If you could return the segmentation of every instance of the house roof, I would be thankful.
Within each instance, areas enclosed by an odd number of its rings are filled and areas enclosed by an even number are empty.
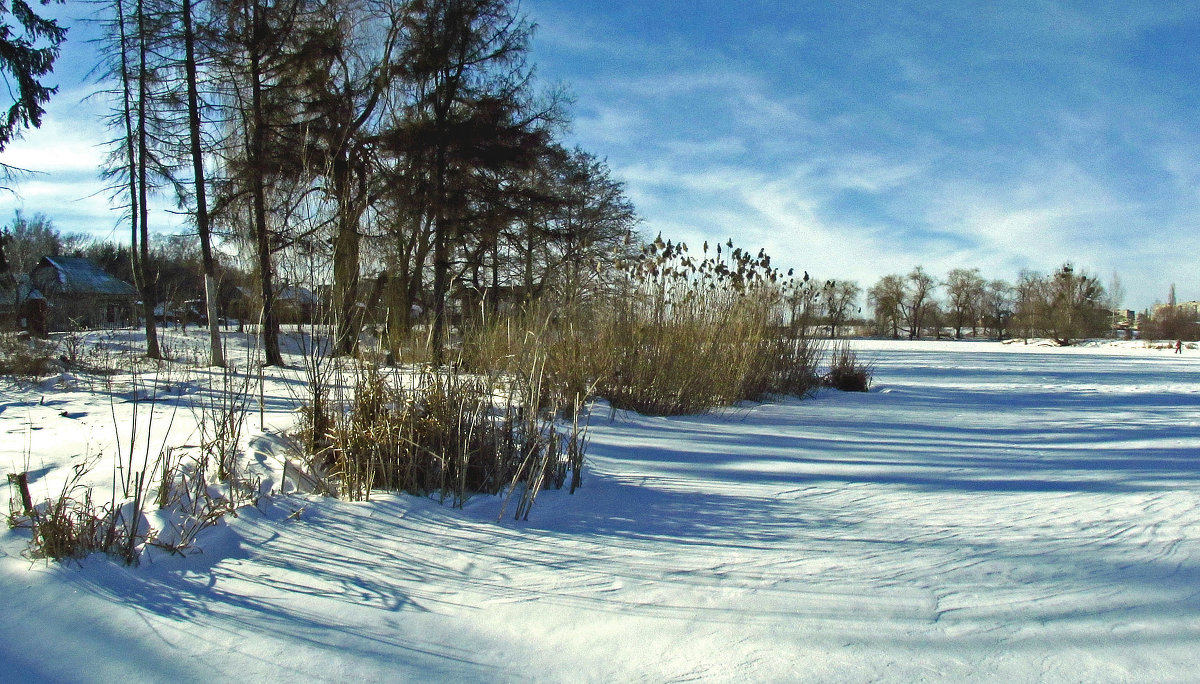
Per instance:
[[[312,291],[302,286],[285,286],[280,288],[276,296],[276,300],[293,302],[297,304],[316,304],[316,297]]]
[[[93,262],[85,258],[53,256],[43,258],[34,270],[34,280],[41,289],[59,294],[130,296],[136,298],[137,292],[133,286],[110,275]],[[38,272],[48,265],[57,271],[57,277],[53,279],[38,276]]]
[[[317,295],[311,290],[302,286],[285,285],[275,289],[275,302],[286,302],[296,305],[316,305],[318,301]],[[261,294],[250,288],[242,286],[236,286],[231,289],[239,299],[256,300]]]

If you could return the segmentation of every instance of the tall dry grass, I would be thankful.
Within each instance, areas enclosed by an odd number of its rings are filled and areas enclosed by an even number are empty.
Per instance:
[[[258,484],[239,469],[244,421],[248,411],[250,376],[228,366],[212,377],[212,384],[192,396],[201,442],[199,449],[168,447],[175,418],[183,399],[172,390],[191,383],[171,362],[156,362],[154,375],[146,377],[131,366],[126,377],[103,375],[105,391],[109,396],[115,440],[111,484],[105,496],[83,480],[99,459],[89,458],[72,466],[72,474],[57,493],[35,502],[28,490],[28,453],[24,472],[9,477],[20,490],[19,506],[10,498],[9,526],[30,529],[29,556],[63,561],[101,552],[135,566],[149,545],[180,553],[188,553],[201,530],[214,524],[241,505],[257,501]],[[118,418],[118,396],[125,396],[132,413]],[[107,365],[95,372],[80,364],[79,373],[110,372]],[[168,421],[161,431],[155,429],[155,421]],[[158,521],[159,529],[152,527],[151,519]]]
[[[586,425],[556,423],[555,414],[542,404],[542,377],[536,368],[527,376],[469,373],[456,366],[420,368],[412,371],[386,370],[375,363],[359,363],[353,381],[352,398],[336,418],[327,449],[319,455],[319,467],[340,495],[351,500],[368,500],[373,490],[401,491],[436,497],[460,507],[473,494],[498,494],[504,492],[517,499],[516,517],[526,518],[540,490],[563,487],[571,476],[572,492],[581,480]]]
[[[353,371],[351,398],[331,411],[325,430],[310,434],[315,466],[344,498],[366,499],[377,489],[432,495],[460,506],[470,495],[506,493],[506,506],[514,501],[518,519],[526,516],[538,493],[547,487],[580,486],[586,443],[586,400],[602,396],[615,408],[657,415],[694,414],[774,395],[805,395],[820,386],[821,345],[809,336],[812,285],[773,268],[766,253],[751,254],[729,244],[692,256],[687,246],[658,239],[625,265],[606,291],[560,301],[547,297],[474,322],[461,333],[455,361],[441,368],[426,365],[384,366],[375,359],[361,358]]]
[[[773,395],[805,395],[819,385],[820,345],[808,336],[809,322],[794,304],[812,289],[806,280],[794,279],[773,269],[765,253],[754,255],[730,246],[710,251],[706,243],[700,256],[692,257],[686,245],[662,241],[660,237],[631,262],[611,290],[586,301],[539,301],[466,333],[462,359],[466,367],[484,372],[524,372],[533,358],[543,359],[546,384],[561,398],[602,396],[615,407],[657,415],[693,414]]]

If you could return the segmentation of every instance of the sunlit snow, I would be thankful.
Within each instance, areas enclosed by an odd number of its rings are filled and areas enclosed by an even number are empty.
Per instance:
[[[498,519],[500,499],[476,497],[462,511],[408,495],[380,495],[363,504],[299,493],[281,480],[284,443],[272,435],[293,424],[299,371],[268,371],[261,433],[257,401],[250,416],[249,457],[274,493],[200,536],[198,552],[184,559],[155,550],[135,569],[98,556],[61,565],[23,558],[28,531],[0,530],[0,679],[11,681],[668,681],[697,679],[721,681],[1175,681],[1194,678],[1200,659],[1200,357],[1130,344],[1063,349],[1017,343],[861,341],[855,344],[876,369],[874,391],[750,405],[699,418],[649,418],[593,405],[583,489],[543,493],[527,523]],[[113,420],[127,431],[134,404],[76,376],[20,387],[4,380],[0,398],[0,469],[29,471],[36,497],[53,494],[73,462],[97,458],[90,480],[101,487],[112,478]],[[160,399],[150,439],[181,446],[196,438],[189,398],[203,393],[208,371],[178,369]]]

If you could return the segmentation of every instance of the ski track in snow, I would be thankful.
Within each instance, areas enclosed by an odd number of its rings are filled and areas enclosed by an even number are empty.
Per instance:
[[[656,419],[594,406],[584,487],[575,494],[545,492],[527,522],[497,521],[499,498],[475,498],[461,511],[413,496],[379,495],[370,502],[348,503],[311,496],[274,496],[201,537],[204,553],[184,559],[157,555],[137,569],[97,558],[61,567],[21,559],[22,532],[0,535],[0,656],[17,680],[304,680],[665,681],[1184,681],[1194,678],[1200,655],[1200,362],[1192,355],[1104,347],[1064,350],[984,343],[861,343],[860,352],[875,364],[876,384],[871,394],[821,393],[811,399],[744,406],[713,416]],[[0,433],[10,433],[0,459],[43,448],[34,427],[93,419],[111,429],[110,400],[76,392],[6,390]],[[278,393],[267,423],[286,426],[291,403]],[[54,480],[54,455],[32,469],[31,479]],[[192,438],[181,418],[180,442]]]

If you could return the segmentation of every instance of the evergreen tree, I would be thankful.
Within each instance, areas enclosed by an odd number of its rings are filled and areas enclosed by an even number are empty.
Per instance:
[[[0,119],[0,153],[23,129],[40,127],[45,112],[44,106],[58,88],[46,84],[43,79],[52,73],[61,46],[67,35],[67,29],[58,25],[56,21],[39,17],[26,0],[10,0],[0,4],[0,72],[9,86],[6,92],[11,101],[6,112]],[[42,5],[48,4],[48,0],[43,0]]]

